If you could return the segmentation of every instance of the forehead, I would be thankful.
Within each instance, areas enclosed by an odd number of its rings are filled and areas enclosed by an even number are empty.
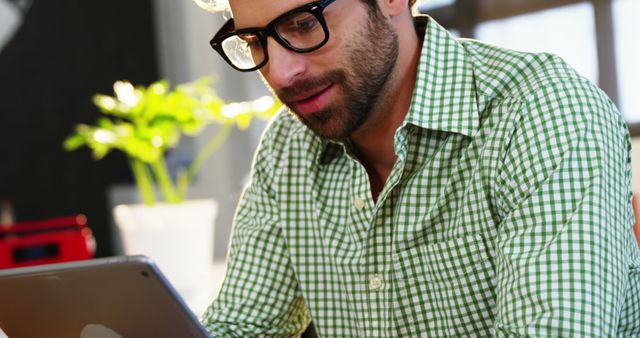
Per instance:
[[[236,29],[238,28],[255,27],[261,27],[266,25],[280,15],[292,9],[311,2],[314,0],[229,0],[229,7],[233,16]]]

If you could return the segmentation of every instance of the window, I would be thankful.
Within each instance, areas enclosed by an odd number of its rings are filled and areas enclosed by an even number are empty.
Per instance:
[[[549,9],[502,19],[484,22],[477,25],[476,30],[476,38],[480,40],[511,49],[530,52],[551,52],[561,57],[581,74],[593,82],[598,83],[598,64],[595,31],[595,22],[591,3],[584,2],[577,4]]]
[[[613,5],[614,25],[616,49],[616,60],[618,68],[618,82],[620,94],[619,108],[623,113],[629,123],[640,123],[640,100],[639,96],[640,92],[640,46],[639,41],[640,31],[640,27],[637,22],[640,14],[640,1],[636,0],[614,0]]]
[[[423,12],[436,8],[452,5],[455,3],[455,0],[421,0],[423,1],[418,0],[417,2],[421,11]]]

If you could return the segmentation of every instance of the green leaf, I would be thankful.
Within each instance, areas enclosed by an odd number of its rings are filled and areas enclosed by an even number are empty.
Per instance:
[[[252,116],[250,113],[241,113],[243,114],[238,114],[235,118],[236,125],[237,125],[239,129],[244,130],[245,130],[249,127],[251,122]]]
[[[281,109],[281,103],[269,97],[263,97],[257,100],[227,104],[216,94],[211,85],[211,78],[205,77],[189,83],[178,85],[172,91],[168,81],[164,80],[157,81],[146,87],[135,87],[127,81],[119,81],[115,83],[113,96],[98,93],[91,98],[103,115],[96,122],[95,126],[78,124],[73,132],[63,142],[64,149],[70,151],[85,146],[91,149],[94,158],[101,159],[114,149],[125,153],[130,159],[131,165],[137,164],[138,185],[144,184],[146,193],[151,185],[159,183],[151,181],[161,176],[163,189],[170,192],[168,187],[175,186],[175,194],[169,194],[167,198],[176,201],[183,199],[186,194],[187,187],[206,159],[225,142],[233,125],[241,129],[248,128],[253,118],[269,118]],[[218,132],[200,151],[187,170],[180,173],[175,183],[168,181],[167,175],[156,173],[164,171],[158,164],[164,162],[164,157],[167,150],[177,147],[183,134],[195,136],[209,124],[216,124],[221,126]],[[155,168],[156,178],[148,172],[151,167]],[[147,195],[145,201],[151,202]]]
[[[93,103],[99,108],[100,108],[103,113],[109,113],[114,112],[117,108],[118,103],[116,99],[110,96],[99,94],[97,94],[93,96]]]
[[[77,149],[86,144],[86,138],[83,136],[79,134],[74,134],[67,137],[64,141],[63,146],[66,151],[72,151]]]
[[[109,146],[101,144],[95,144],[91,146],[93,152],[92,154],[94,159],[99,160],[105,157],[109,152],[111,148]]]

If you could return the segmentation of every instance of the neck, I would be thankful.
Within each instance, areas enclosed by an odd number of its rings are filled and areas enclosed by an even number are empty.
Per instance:
[[[420,44],[412,22],[405,22],[405,26],[398,27],[399,54],[394,71],[379,101],[380,103],[371,115],[371,119],[351,135],[351,140],[357,149],[359,158],[369,174],[373,198],[376,199],[388,177],[397,157],[394,147],[394,139],[396,130],[400,127],[404,120],[410,106],[415,82],[417,66],[420,53]]]

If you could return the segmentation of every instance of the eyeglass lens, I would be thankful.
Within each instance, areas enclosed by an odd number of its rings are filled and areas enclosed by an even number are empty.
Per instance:
[[[282,44],[302,52],[313,49],[324,42],[325,38],[325,30],[317,17],[313,13],[307,12],[298,12],[284,17],[278,20],[275,24],[274,28],[278,38]],[[229,60],[237,67],[241,69],[250,69],[263,62],[265,58],[265,50],[266,38],[262,38],[252,31],[247,33],[241,33],[230,36],[221,43],[223,49]]]
[[[264,50],[261,46],[260,38],[254,34],[244,34],[242,35],[234,35],[224,40],[221,45],[230,62],[240,69],[250,69],[261,63],[264,59]]]

